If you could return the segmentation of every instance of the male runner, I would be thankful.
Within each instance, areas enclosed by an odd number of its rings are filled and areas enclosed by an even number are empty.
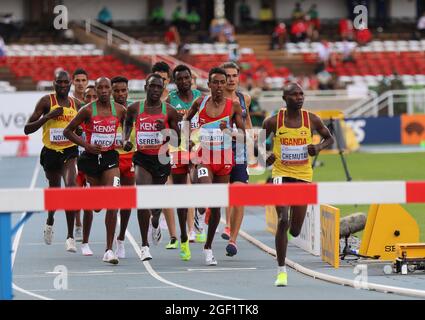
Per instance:
[[[134,154],[134,150],[126,151],[123,149],[122,128],[121,125],[118,129],[116,141],[116,149],[119,154],[119,160],[120,178],[121,186],[131,186],[135,185],[135,174],[134,165],[132,161],[132,158]],[[112,87],[112,95],[115,102],[121,104],[126,108],[133,102],[128,100],[128,79],[122,76],[118,76],[111,79]],[[117,237],[116,246],[116,251],[115,253],[119,259],[125,258],[125,245],[124,247],[125,234],[131,214],[131,209],[120,209],[120,231]],[[135,144],[135,135],[132,131],[131,140],[134,146]]]
[[[72,97],[77,100],[81,106],[86,105],[84,96],[85,90],[88,84],[88,73],[83,69],[79,68],[74,71],[72,78],[72,83],[74,86],[74,90],[72,94]],[[80,211],[77,211],[75,221],[75,241],[81,241],[83,240],[81,219],[80,215]],[[79,184],[83,180],[80,171],[77,178],[77,185],[81,187],[83,186]]]
[[[111,100],[111,81],[107,78],[103,77],[96,80],[95,85],[98,99],[81,109],[77,115],[65,129],[64,134],[68,139],[85,148],[78,161],[78,168],[85,173],[91,186],[111,186],[120,187],[119,164],[119,158],[118,153],[115,149],[115,143],[116,135],[119,125],[122,125],[125,117],[126,111],[125,107]],[[108,209],[105,217],[106,233],[106,249],[102,261],[117,265],[120,261],[112,250],[116,223],[117,209]],[[86,134],[85,140],[77,136],[73,131],[84,122],[84,130]]]
[[[165,184],[169,175],[171,170],[170,162],[164,163],[168,155],[168,147],[163,145],[165,144],[162,130],[168,128],[174,131],[177,136],[175,146],[180,145],[180,130],[178,126],[178,119],[176,110],[166,103],[161,101],[161,96],[164,89],[164,81],[160,75],[156,74],[150,74],[146,80],[145,90],[146,92],[146,101],[136,102],[128,106],[124,129],[125,136],[124,141],[124,150],[131,150],[133,146],[129,139],[134,126],[135,120],[136,142],[137,150],[132,158],[135,165],[136,185]],[[151,210],[147,209],[138,209],[138,219],[142,239],[141,256],[142,261],[153,259],[149,250],[148,233],[151,214]],[[184,250],[188,254],[181,259],[186,260],[190,259],[190,250]]]
[[[308,183],[312,181],[313,171],[310,157],[317,155],[320,151],[332,144],[334,140],[329,131],[318,116],[303,109],[304,95],[302,88],[297,83],[290,83],[283,89],[283,99],[286,103],[286,109],[281,109],[277,114],[266,119],[263,123],[263,127],[266,131],[266,137],[273,136],[273,150],[267,159],[267,164],[273,164],[272,175],[274,184],[293,183]],[[278,268],[277,278],[275,282],[275,286],[287,286],[287,274],[285,262],[288,241],[287,236],[288,227],[291,235],[295,237],[299,235],[305,217],[307,206],[276,206],[278,217],[278,222],[275,239]],[[321,143],[312,145],[312,131],[317,131],[323,139]]]
[[[50,188],[57,187],[61,187],[61,179],[63,179],[65,187],[76,187],[78,149],[74,143],[68,140],[63,133],[64,129],[77,114],[78,102],[74,99],[68,96],[71,85],[71,79],[67,71],[60,70],[55,74],[55,78],[53,84],[55,93],[43,96],[37,104],[24,129],[26,135],[36,132],[41,126],[43,131],[42,140],[44,145],[40,155],[40,163],[44,170]],[[72,252],[76,252],[76,248],[73,234],[75,215],[76,211],[66,211],[67,226],[68,232],[65,246],[67,251]],[[44,240],[46,244],[51,245],[53,236],[54,211],[49,211],[47,220],[44,231]]]
[[[173,76],[177,89],[170,92],[166,102],[175,108],[178,114],[179,124],[181,130],[181,122],[183,118],[187,113],[194,101],[201,96],[201,92],[195,89],[191,89],[192,80],[191,71],[186,65],[178,65],[173,71]],[[170,147],[170,151],[172,159],[172,166],[171,170],[172,178],[172,183],[177,184],[188,184],[189,164],[189,141],[182,139],[181,145],[177,148]],[[188,247],[188,240],[186,229],[186,224],[188,221],[188,208],[178,208],[177,211],[181,233],[181,248]],[[192,128],[196,127],[198,121],[192,121]],[[188,131],[187,136],[191,133]]]
[[[224,97],[224,91],[227,84],[227,75],[224,69],[220,68],[212,68],[209,73],[208,87],[211,89],[211,96],[200,98],[194,102],[185,119],[189,121],[199,112],[199,127],[200,145],[198,151],[198,159],[195,159],[198,163],[196,167],[197,171],[197,178],[199,183],[229,183],[230,175],[234,162],[232,148],[232,130],[233,124],[244,133],[244,125],[242,117],[242,110],[239,102]],[[212,251],[212,243],[220,218],[220,208],[210,208],[211,214],[209,218],[208,226],[207,239],[204,248],[205,260],[207,265],[215,265],[217,264]],[[187,122],[183,125],[188,126]]]
[[[225,97],[239,102],[242,109],[242,116],[246,129],[252,129],[252,125],[249,113],[249,109],[251,102],[251,97],[238,91],[240,70],[237,64],[233,62],[227,62],[220,66],[226,71],[227,77],[227,85],[225,89]],[[242,221],[244,213],[244,207],[238,207],[230,207],[226,208],[226,226],[222,234],[222,238],[229,241],[226,250],[228,256],[232,256],[237,254],[237,250],[236,241]],[[230,183],[241,184],[247,184],[249,179],[247,164],[247,156],[245,144],[236,146],[236,141],[234,138],[232,147],[235,158],[235,164],[230,175]]]

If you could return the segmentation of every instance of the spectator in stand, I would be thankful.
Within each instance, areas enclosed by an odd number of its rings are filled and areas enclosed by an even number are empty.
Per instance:
[[[239,12],[240,24],[242,28],[252,25],[253,21],[253,19],[251,16],[251,8],[247,5],[245,0],[242,0],[240,5],[239,8]]]
[[[298,1],[295,5],[295,6],[292,13],[292,20],[295,21],[304,18],[304,13],[299,2]]]
[[[229,21],[225,20],[224,27],[223,25],[221,36],[220,34],[221,41],[219,42],[232,43],[236,43],[235,35],[233,26]]]
[[[164,40],[167,45],[173,44],[173,43],[177,45],[178,48],[181,44],[180,35],[176,26],[175,25],[171,25],[167,31],[164,36]]]
[[[327,67],[331,65],[331,61],[332,49],[330,44],[327,40],[323,39],[318,45],[317,47],[317,51],[319,64],[324,64],[325,67]]]
[[[281,22],[276,25],[276,26],[272,34],[271,41],[270,49],[272,50],[279,49],[283,49],[283,46],[286,40],[286,34],[287,32],[285,23]]]
[[[360,26],[360,28],[356,30],[356,39],[357,43],[361,46],[365,45],[371,41],[372,39],[372,34],[369,28],[363,27],[365,26]]]
[[[274,23],[274,16],[273,12],[269,3],[268,2],[263,4],[261,8],[259,13],[259,17],[260,23],[262,30],[263,33],[270,33],[270,29],[271,29]]]
[[[419,37],[420,39],[425,38],[425,10],[422,15],[419,19],[417,25],[417,29]]]
[[[213,19],[211,20],[210,29],[210,38],[212,42],[219,42],[220,38],[221,35],[224,27],[224,23],[223,19]]]
[[[262,124],[266,116],[266,111],[262,110],[259,103],[259,99],[262,91],[260,88],[254,88],[253,90],[249,91],[249,95],[251,96],[251,103],[249,109],[250,116],[252,125],[254,127],[261,127]]]
[[[151,24],[156,25],[164,25],[165,21],[165,15],[163,7],[160,5],[156,6],[151,13],[150,21],[151,19]]]
[[[112,15],[111,11],[106,7],[108,6],[104,6],[98,14],[98,21],[101,23],[110,27],[112,27],[113,24],[112,19]]]
[[[316,4],[312,4],[307,14],[307,15],[310,19],[310,23],[313,25],[315,30],[319,31],[320,29],[320,22],[319,15]]]
[[[186,17],[185,17],[183,12],[181,6],[177,6],[175,10],[173,11],[172,16],[172,23],[178,27],[176,28],[183,29],[186,27]]]
[[[200,20],[201,20],[199,15],[195,8],[193,7],[189,13],[186,18],[188,24],[191,31],[195,31],[199,29],[200,24]]]
[[[341,18],[339,22],[339,32],[341,39],[353,40],[354,38],[354,30],[352,21],[348,18]]]
[[[238,64],[240,57],[240,55],[237,47],[234,47],[230,49],[229,54],[229,61],[231,61],[237,64]]]
[[[342,62],[345,63],[351,62],[355,62],[354,53],[356,46],[355,42],[349,41],[345,40],[347,39],[343,39],[342,44]]]
[[[291,26],[291,32],[290,30],[291,38],[292,42],[300,42],[305,40],[307,36],[307,26],[304,20],[302,19],[298,19],[293,22]]]

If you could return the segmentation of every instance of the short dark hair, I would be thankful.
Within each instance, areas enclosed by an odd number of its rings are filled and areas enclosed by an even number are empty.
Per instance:
[[[85,70],[81,68],[78,68],[73,72],[72,79],[76,78],[74,77],[81,74],[87,75],[86,76],[88,79],[88,74]]]
[[[229,61],[231,62],[226,62],[221,65],[220,68],[227,69],[236,69],[238,72],[239,74],[240,70],[240,67],[234,62],[233,62]]]
[[[173,71],[173,79],[175,79],[175,76],[177,72],[189,71],[188,72],[191,76],[192,74],[190,68],[188,66],[180,64],[181,65],[176,66]]]
[[[89,85],[85,88],[85,92],[87,89],[91,89],[95,90],[95,86],[93,85]]]
[[[166,72],[169,76],[170,74],[170,67],[167,63],[163,61],[158,61],[160,62],[155,63],[152,68],[152,73],[159,72]]]
[[[209,81],[211,81],[211,76],[214,74],[221,74],[225,76],[227,79],[227,75],[224,69],[219,67],[215,67],[213,68],[209,71],[208,80]]]
[[[128,86],[128,81],[129,81],[126,77],[122,76],[116,76],[111,79],[111,85],[113,85],[115,83],[120,83],[122,82],[127,84]]]
[[[159,74],[153,73],[152,73],[148,75],[146,79],[146,86],[148,82],[151,78],[156,78],[161,80],[164,84],[164,80]]]

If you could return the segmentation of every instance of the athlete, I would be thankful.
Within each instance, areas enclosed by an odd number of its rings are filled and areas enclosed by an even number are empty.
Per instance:
[[[233,135],[232,130],[233,124],[244,133],[244,125],[242,117],[242,110],[239,102],[224,97],[224,91],[227,84],[227,75],[225,70],[221,68],[212,68],[209,73],[208,87],[211,89],[211,95],[198,99],[194,102],[185,119],[184,126],[189,126],[189,122],[199,112],[198,118],[200,143],[198,151],[198,159],[193,159],[196,164],[197,178],[199,183],[229,183],[230,175],[234,162],[232,147],[232,139]],[[208,225],[207,239],[204,248],[205,261],[207,265],[216,265],[217,263],[212,251],[212,243],[220,218],[220,208],[210,208],[211,213],[209,218]]]
[[[85,173],[91,186],[109,186],[120,187],[119,164],[119,158],[118,153],[115,149],[115,143],[116,135],[119,125],[122,125],[125,117],[126,111],[125,107],[111,100],[111,83],[108,78],[102,77],[95,81],[95,87],[98,99],[82,108],[77,115],[65,129],[63,134],[71,141],[85,148],[78,161],[78,168]],[[102,261],[113,264],[118,264],[119,260],[112,249],[116,224],[117,209],[108,209],[105,216],[106,234],[106,249]],[[84,122],[85,140],[75,134],[73,131]]]
[[[311,158],[327,147],[333,144],[333,138],[328,129],[318,116],[303,109],[304,95],[302,88],[297,83],[291,83],[284,87],[283,99],[286,103],[286,109],[280,109],[278,113],[266,119],[263,124],[267,137],[272,136],[273,140],[273,151],[267,158],[267,164],[273,164],[272,175],[274,184],[295,183],[308,183],[312,182],[313,171],[311,163]],[[278,222],[275,239],[278,268],[277,278],[275,282],[275,286],[287,286],[287,273],[285,263],[288,239],[287,232],[288,228],[291,235],[295,237],[299,235],[305,217],[307,206],[276,206]],[[313,145],[312,140],[312,131],[317,131],[323,139],[321,143]]]
[[[174,146],[178,146],[180,141],[180,130],[178,126],[178,119],[176,110],[160,99],[164,89],[164,80],[159,74],[152,74],[147,77],[145,86],[146,96],[146,100],[140,102],[136,102],[128,106],[124,129],[124,150],[130,151],[134,145],[129,141],[131,133],[134,127],[136,134],[136,144],[137,150],[132,158],[135,165],[136,185],[149,185],[154,184],[161,185],[165,184],[171,171],[171,166],[169,162],[168,142],[164,140],[164,129],[170,129],[174,132],[176,139],[171,139],[172,144],[177,140]],[[141,260],[144,261],[152,259],[149,248],[148,233],[151,215],[151,210],[147,209],[138,209],[138,220],[142,239],[141,254]],[[184,260],[190,260],[190,254],[189,247],[186,251],[187,257],[180,257]]]
[[[242,109],[242,116],[246,129],[252,129],[252,125],[249,113],[249,109],[251,102],[251,97],[248,95],[238,91],[240,71],[239,66],[233,62],[227,62],[220,66],[226,71],[227,77],[227,85],[225,89],[225,97],[239,102]],[[222,234],[222,238],[229,241],[226,247],[226,253],[229,257],[237,254],[237,250],[236,241],[242,221],[244,213],[244,207],[236,207],[230,207],[226,208],[226,226]],[[247,184],[249,179],[247,164],[247,155],[245,145],[247,144],[237,144],[235,138],[232,145],[233,153],[235,157],[235,164],[230,175],[230,183],[241,184]]]
[[[63,133],[64,129],[77,114],[78,102],[73,98],[68,96],[71,85],[71,78],[67,71],[60,70],[55,75],[53,85],[56,93],[43,96],[37,104],[24,129],[26,135],[33,133],[42,127],[42,139],[44,147],[42,148],[40,156],[40,163],[44,170],[50,188],[61,187],[61,180],[63,179],[65,187],[76,187],[78,149],[76,145],[65,137]],[[66,211],[67,228],[68,230],[65,246],[68,252],[76,252],[75,242],[73,233],[75,216],[76,211]],[[51,245],[53,237],[54,211],[49,211],[47,220],[44,231],[44,240],[46,244]]]

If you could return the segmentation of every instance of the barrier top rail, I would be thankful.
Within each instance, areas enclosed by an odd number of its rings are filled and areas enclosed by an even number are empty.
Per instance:
[[[104,208],[113,209],[123,208],[202,207],[253,206],[278,205],[336,204],[404,203],[425,203],[425,181],[375,181],[373,182],[334,182],[304,183],[280,185],[268,184],[233,185],[226,184],[194,185],[139,186],[118,188],[110,187],[74,188],[18,189],[0,189],[0,212],[38,211],[66,209],[71,210]]]

